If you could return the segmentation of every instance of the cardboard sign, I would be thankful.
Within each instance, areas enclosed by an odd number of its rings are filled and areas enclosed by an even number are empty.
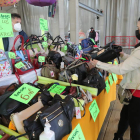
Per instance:
[[[82,48],[80,44],[79,46],[79,50],[82,50]]]
[[[25,104],[28,104],[30,101],[37,93],[40,89],[34,87],[27,84],[24,84],[14,92],[10,97],[10,98],[18,101]]]
[[[54,84],[47,90],[50,92],[55,94],[59,94],[59,95],[64,91],[66,87],[65,86],[61,86],[56,84]]]
[[[97,118],[100,111],[96,101],[95,99],[90,106],[89,109],[89,110],[94,121],[95,122]]]
[[[15,64],[15,67],[19,69],[25,66],[22,62],[19,62]]]
[[[16,57],[15,53],[11,52],[8,52],[8,54],[9,58],[14,59],[16,59]]]
[[[45,35],[44,40],[45,41],[47,41],[47,37]]]
[[[39,56],[38,59],[39,62],[45,62],[45,56]]]
[[[108,94],[110,90],[110,86],[108,80],[105,81],[106,87],[105,88],[107,92]]]
[[[114,84],[113,83],[112,75],[110,73],[109,78],[110,85]]]
[[[13,33],[12,22],[11,18],[11,14],[5,13],[0,13],[0,38],[9,37],[13,37],[14,36]]]
[[[79,123],[71,133],[67,140],[85,140],[85,138],[80,125]]]
[[[116,74],[112,73],[113,78],[115,82],[116,83],[118,79]]]
[[[43,31],[48,31],[48,21],[44,19],[40,18],[40,29]]]
[[[48,47],[48,43],[46,42],[42,42],[42,46],[45,48]]]

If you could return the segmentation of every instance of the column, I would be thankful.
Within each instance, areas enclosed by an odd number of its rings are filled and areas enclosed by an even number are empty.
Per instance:
[[[70,0],[70,33],[71,41],[77,44],[79,43],[79,1],[77,0]]]

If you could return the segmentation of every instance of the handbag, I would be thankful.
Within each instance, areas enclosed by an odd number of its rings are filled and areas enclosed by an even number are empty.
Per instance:
[[[13,72],[15,73],[15,72],[19,74],[20,75],[22,75],[31,71],[34,70],[33,65],[32,67],[31,60],[29,55],[29,51],[24,49],[24,40],[23,36],[19,35],[18,35],[15,40],[12,48],[11,52],[14,52],[16,56],[16,59],[12,59]],[[15,48],[16,41],[20,38],[21,38],[22,42],[21,49],[20,51],[16,51]],[[25,65],[24,66],[20,68],[16,68],[15,65],[15,64],[19,62],[21,62]]]
[[[46,64],[42,67],[41,72],[41,76],[53,79],[57,80],[58,79],[58,75],[60,71],[59,68],[58,70],[54,64]]]
[[[11,75],[12,73],[11,67],[9,61],[8,61],[6,56],[3,50],[1,48],[0,50],[0,78]]]
[[[16,128],[19,134],[24,134],[25,132],[23,124],[23,120],[24,120],[28,118],[36,112],[42,108],[43,108],[43,105],[40,99],[38,102],[24,110],[18,113],[15,113],[11,114],[10,119]]]
[[[115,45],[114,46],[115,42],[114,40],[113,42],[111,42],[104,47],[102,48],[104,49],[102,49],[96,53],[90,53],[92,59],[94,59],[98,60],[102,62],[109,62],[115,59],[116,58],[118,58],[119,63],[120,62],[119,58],[120,54],[121,51],[122,53],[122,47],[120,46]]]
[[[102,72],[100,72],[95,68],[94,68],[90,70],[87,74],[86,78],[82,81],[83,85],[91,87],[98,88],[98,96],[100,94],[103,89],[105,89],[106,85],[105,84],[104,78],[101,73]]]
[[[8,90],[9,88],[15,84],[16,83],[12,84],[5,90],[5,93],[1,96],[0,97],[0,112],[2,123],[6,126],[8,126],[10,121],[10,115],[15,112],[18,112],[27,108],[29,106],[27,105],[26,105],[10,98],[9,97],[13,94],[15,90],[16,90],[22,85],[16,85],[14,91],[9,91]]]
[[[133,95],[140,85],[139,83],[138,85],[134,91],[133,92],[132,94],[131,91],[128,89],[123,88],[120,84],[119,86],[118,91],[118,98],[121,104],[128,105],[129,105],[129,104],[131,100]]]
[[[83,49],[88,48],[90,46],[96,45],[95,44],[94,40],[90,38],[87,38],[81,41],[82,50]]]

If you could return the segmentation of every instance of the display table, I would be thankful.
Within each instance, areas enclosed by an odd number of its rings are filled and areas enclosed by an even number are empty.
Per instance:
[[[110,102],[114,100],[116,100],[116,84],[114,81],[112,86],[110,86],[110,90],[108,94],[107,93],[105,89],[102,91],[98,97],[94,98],[94,100],[96,100],[100,110],[99,114],[96,120],[96,122],[94,122],[91,116],[89,110],[89,108],[91,104],[90,102],[85,108],[86,110],[86,115],[82,119],[78,120],[75,118],[73,119],[72,124],[72,129],[74,129],[79,123],[81,127],[86,140],[97,140],[99,134],[105,118],[107,113],[110,106]],[[67,136],[66,136],[61,140],[67,140],[69,136],[68,134]]]

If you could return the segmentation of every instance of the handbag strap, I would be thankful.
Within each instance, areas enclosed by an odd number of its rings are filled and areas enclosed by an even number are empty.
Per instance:
[[[16,52],[15,45],[18,39],[20,38],[21,40],[21,44],[22,42],[21,46],[21,50],[24,51],[25,50],[24,47],[24,39],[22,35],[19,35],[15,38],[14,43],[12,49],[13,52]]]
[[[5,91],[6,93],[7,91],[11,86],[15,86],[16,88],[17,84],[18,83],[13,83],[7,87]]]

